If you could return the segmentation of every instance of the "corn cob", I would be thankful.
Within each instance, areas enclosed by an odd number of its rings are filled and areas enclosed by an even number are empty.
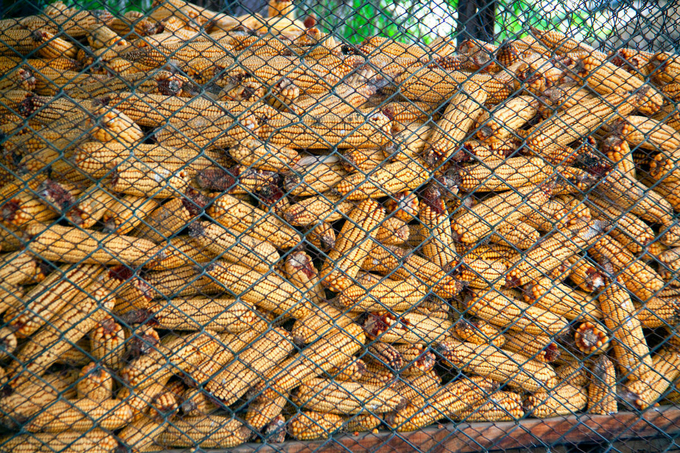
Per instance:
[[[107,211],[102,218],[104,225],[104,231],[110,233],[125,234],[131,231],[142,222],[143,218],[159,206],[159,202],[154,199],[132,195],[124,195],[109,205]]]
[[[421,197],[422,204],[420,210],[419,217],[422,223],[429,231],[429,238],[425,243],[422,251],[424,256],[443,269],[449,269],[455,266],[458,259],[454,243],[448,209],[441,196],[441,192],[431,185],[423,193]]]
[[[633,253],[638,253],[654,239],[655,235],[651,228],[642,220],[610,203],[607,199],[597,196],[597,194],[592,194],[585,202],[590,208],[594,219],[611,222],[617,226],[609,234]]]
[[[172,299],[172,304],[168,304],[163,301],[153,302],[145,310],[129,312],[123,317],[130,323],[146,322],[160,329],[187,331],[196,331],[207,329],[217,332],[226,332],[237,333],[247,330],[256,318],[254,307],[247,302],[233,299],[220,299],[216,298],[204,299]]]
[[[301,240],[299,233],[271,214],[254,207],[227,194],[223,195],[214,200],[212,206],[205,212],[224,227],[247,234],[257,239],[270,242],[278,248],[289,248],[297,245]]]
[[[229,153],[232,158],[241,165],[262,170],[277,171],[284,171],[290,169],[299,159],[298,153],[293,149],[285,147],[279,147],[256,140],[246,140],[238,146],[233,147],[229,149]]]
[[[418,159],[388,163],[377,167],[368,173],[360,172],[349,174],[336,185],[334,189],[347,200],[361,200],[367,198],[379,198],[387,195],[391,196],[406,190],[415,190],[426,182],[430,173]]]
[[[216,255],[211,252],[204,247],[196,240],[188,235],[176,236],[167,241],[167,245],[164,249],[165,258],[159,262],[155,269],[160,270],[165,270],[172,269],[210,262],[216,258]]]
[[[499,348],[505,344],[506,339],[499,329],[486,321],[482,320],[470,320],[462,318],[454,324],[454,330],[457,337],[467,342],[475,344],[491,344]]]
[[[105,311],[113,308],[113,299],[106,285],[98,282],[91,286],[84,286],[89,293],[80,293],[72,302],[74,306],[66,306],[55,313],[56,320],[47,325],[39,332],[16,354],[16,360],[7,369],[7,386],[15,388],[28,381],[31,375],[43,375],[50,366],[58,361],[61,353],[66,351],[76,342],[85,336],[105,315]]]
[[[325,334],[333,327],[344,328],[353,322],[352,317],[345,314],[338,310],[333,306],[325,302],[313,305],[309,314],[295,321],[291,331],[294,339],[297,344],[307,344],[312,343]]]
[[[406,192],[401,192],[394,195],[385,203],[385,207],[388,213],[405,222],[409,222],[418,217],[420,209],[420,204],[416,195],[410,191],[404,191]]]
[[[322,160],[301,158],[297,163],[292,166],[291,171],[285,178],[284,185],[286,192],[294,196],[308,196],[317,195],[326,192],[332,188],[346,176],[346,173],[336,156],[332,156]]]
[[[262,307],[266,310],[300,319],[307,315],[310,310],[310,301],[303,296],[299,290],[283,279],[274,274],[262,274],[249,268],[231,263],[222,262],[211,264],[207,270],[207,275],[220,283],[234,294],[246,301]]]
[[[218,344],[211,333],[198,333],[182,337],[175,336],[155,350],[132,361],[123,368],[120,375],[127,384],[138,389],[143,389],[157,382],[165,380],[175,372],[181,372],[195,365],[216,351]]]
[[[100,402],[87,398],[83,399],[56,402],[31,420],[24,428],[30,432],[61,432],[70,430],[87,432],[96,426],[106,429],[115,430],[123,427],[131,421],[133,414],[131,408],[120,400],[114,399],[109,399]]]
[[[518,420],[524,417],[524,411],[521,397],[518,393],[503,391],[496,391],[490,395],[487,402],[483,401],[473,407],[465,410],[456,415],[456,419],[466,422],[490,422]]]
[[[666,153],[671,156],[680,145],[680,135],[675,129],[657,120],[648,117],[631,115],[623,119],[618,120],[612,124],[613,131],[631,146]]]
[[[108,399],[112,398],[113,378],[109,371],[92,361],[81,370],[78,382],[76,388],[79,399],[89,399],[98,402],[103,402]]]
[[[586,258],[580,257],[572,257],[569,261],[569,278],[574,283],[582,290],[590,293],[595,292],[604,287],[605,283],[605,277],[603,272],[596,262]]]
[[[177,170],[170,166],[160,164],[137,162],[128,163],[123,162],[114,169],[111,176],[110,187],[112,191],[126,194],[156,198],[166,198],[175,197],[184,192],[187,187],[189,182],[186,170]]]
[[[402,160],[409,160],[415,158],[420,155],[425,148],[432,133],[432,126],[428,123],[412,123],[402,130],[398,127],[393,127],[392,136],[392,140],[384,146],[385,158],[397,161]]]
[[[507,273],[507,268],[504,262],[495,259],[489,260],[468,255],[464,258],[459,269],[460,272],[459,277],[462,281],[465,281],[470,288],[479,289],[484,289],[490,286],[498,286],[503,280],[503,276]]]
[[[60,398],[76,398],[75,384],[78,374],[78,370],[71,370],[67,372],[62,371],[45,375],[41,377],[30,376],[25,384],[16,387],[11,395],[5,397],[0,401],[0,405],[3,421],[8,427],[17,427],[52,403]]]
[[[606,328],[597,322],[592,321],[588,321],[581,324],[577,329],[574,335],[575,344],[579,350],[585,354],[591,355],[604,353],[608,347],[609,340],[609,336]]]
[[[614,64],[594,55],[588,55],[581,59],[577,65],[576,70],[583,83],[587,83],[590,88],[600,94],[605,96],[611,93],[621,94],[627,96],[626,103],[630,103],[633,108],[638,109],[643,113],[653,115],[664,103],[663,96],[655,87]]]
[[[290,335],[281,328],[270,330],[246,349],[240,351],[236,362],[231,363],[210,379],[204,388],[227,407],[243,395],[251,386],[259,381],[261,376],[265,375],[270,370],[285,359],[294,348]]]
[[[168,419],[157,416],[144,415],[138,418],[123,429],[117,436],[119,440],[119,448],[124,448],[133,453],[139,453],[149,451],[154,451],[157,447],[157,440],[169,425]]]
[[[542,117],[547,118],[559,111],[567,110],[579,103],[593,98],[593,94],[585,87],[575,83],[568,83],[557,86],[551,87],[544,91],[538,109]]]
[[[650,328],[652,329],[666,326],[670,324],[674,324],[679,314],[680,306],[680,302],[675,298],[667,298],[653,297],[644,303],[641,308],[637,311],[636,316],[644,328]]]
[[[531,247],[540,239],[540,232],[535,228],[525,223],[520,222],[514,225],[502,225],[496,228],[495,233],[490,236],[490,241],[496,243],[509,246],[515,249],[525,250]]]
[[[374,247],[367,259],[362,265],[362,269],[370,271],[379,266],[383,268],[385,273],[391,273],[391,278],[400,279],[407,279],[415,277],[419,283],[427,285],[436,295],[448,299],[459,293],[463,288],[463,283],[447,274],[443,269],[431,262],[406,251],[393,246]]]
[[[588,412],[592,414],[607,415],[613,414],[617,412],[616,390],[616,374],[614,365],[608,357],[603,355],[592,365],[591,370],[593,376],[588,387]]]
[[[91,228],[104,216],[109,206],[116,200],[109,192],[104,189],[93,186],[85,191],[77,200],[75,206],[66,213],[66,216],[73,224],[82,228]]]
[[[401,377],[420,376],[430,373],[436,363],[436,357],[428,348],[421,345],[396,345],[395,348],[401,355],[405,364],[404,368],[400,372]]]
[[[657,291],[661,290],[664,285],[663,280],[651,267],[637,259],[622,244],[608,236],[602,236],[589,250],[589,254],[601,263],[611,265],[613,269],[617,274],[628,290],[642,300],[647,300],[654,296]]]
[[[490,112],[482,112],[477,119],[477,136],[481,141],[490,140],[504,140],[516,134],[518,130],[533,118],[538,111],[539,103],[531,96],[520,96],[505,102]]]
[[[23,247],[24,232],[16,227],[8,225],[4,225],[0,223],[0,250],[4,252],[11,252],[19,250]]]
[[[245,234],[235,234],[217,224],[211,224],[206,222],[194,223],[190,228],[190,234],[200,245],[221,258],[238,263],[259,272],[265,273],[272,269],[280,257],[274,246],[266,242],[254,238]]]
[[[366,339],[361,327],[355,324],[350,324],[343,328],[334,328],[314,343],[301,350],[299,354],[293,356],[277,366],[267,374],[263,380],[264,385],[258,385],[256,389],[265,389],[265,395],[273,397],[294,388],[345,361],[361,348]]]
[[[370,313],[364,324],[364,329],[370,338],[378,338],[381,342],[392,343],[401,343],[414,344],[423,343],[427,344],[439,341],[444,338],[452,327],[452,323],[445,319],[430,318],[430,317],[414,313],[407,313],[399,317],[387,312],[378,312],[376,313]]]
[[[557,335],[564,331],[568,325],[567,319],[544,309],[528,305],[495,289],[477,290],[473,299],[467,302],[468,313],[485,320],[497,326],[507,328],[514,331],[520,331],[535,335]]]
[[[345,223],[336,241],[335,247],[329,254],[320,271],[320,278],[323,285],[336,292],[342,291],[351,285],[358,274],[361,265],[368,255],[372,245],[370,240],[376,235],[378,225],[384,218],[384,209],[375,200],[365,200],[354,209]]]
[[[114,321],[113,317],[106,317],[97,323],[90,335],[92,357],[110,369],[115,370],[119,369],[122,365],[123,356],[125,352],[125,344],[126,336],[122,326]]]
[[[304,409],[327,413],[333,413],[343,415],[357,414],[366,411],[373,413],[381,413],[390,412],[404,403],[404,398],[391,389],[363,383],[341,382],[325,379],[311,379],[301,385],[293,401],[297,405]]]
[[[284,211],[283,216],[290,225],[299,226],[306,226],[315,225],[319,222],[324,222],[329,223],[340,219],[351,211],[354,205],[349,201],[344,200],[342,196],[324,195],[306,198],[290,206]]]
[[[504,161],[498,160],[487,160],[482,163],[462,168],[459,172],[461,179],[460,190],[470,192],[479,192],[513,190],[534,184],[538,184],[548,179],[553,173],[552,167],[540,157],[514,157]]]
[[[461,87],[461,91],[454,96],[430,138],[430,144],[425,151],[425,158],[430,165],[444,162],[451,157],[458,147],[464,140],[484,110],[483,106],[488,97],[487,91],[481,88],[475,83],[464,83]]]
[[[428,292],[427,286],[412,279],[401,280],[379,279],[370,274],[364,274],[356,283],[345,288],[339,296],[338,302],[342,305],[353,310],[364,310],[368,311],[383,310],[406,310],[414,306],[425,298]]]
[[[359,381],[363,375],[367,372],[366,364],[364,360],[357,358],[350,358],[339,365],[331,368],[326,374],[336,381]]]
[[[0,449],[17,453],[45,453],[59,451],[67,451],[75,453],[110,453],[115,450],[117,443],[115,436],[101,429],[95,429],[86,433],[71,431],[67,431],[58,433],[22,434],[17,434],[0,439]]]
[[[0,55],[7,56],[15,56],[16,54],[27,55],[35,49],[36,45],[33,31],[17,27],[13,27],[8,29],[4,29],[0,31]]]
[[[506,341],[503,348],[509,351],[523,355],[537,361],[549,363],[555,361],[561,355],[560,347],[551,337],[544,335],[535,335],[522,332],[511,332],[504,333]]]
[[[614,280],[604,290],[599,297],[605,324],[612,335],[614,351],[619,369],[630,379],[641,379],[645,373],[649,371],[652,366],[650,352],[639,321],[635,316],[635,308],[632,304],[629,293]]]
[[[344,418],[336,414],[324,413],[309,411],[302,411],[288,421],[288,432],[294,439],[306,441],[311,440],[327,438],[340,429],[344,422]]]
[[[303,291],[313,304],[320,304],[325,298],[325,293],[323,288],[320,284],[319,279],[318,272],[314,266],[311,258],[306,252],[294,252],[288,256],[285,262],[285,269],[289,282]]]
[[[407,376],[402,378],[393,386],[393,390],[414,406],[422,407],[425,403],[427,398],[436,393],[441,387],[441,379],[435,372],[431,371],[418,376]]]
[[[677,378],[680,374],[680,356],[677,351],[671,350],[663,350],[654,357],[653,364],[653,368],[647,372],[638,380],[626,383],[622,392],[621,391],[624,400],[639,410],[643,410],[651,406],[660,399],[660,398]]]
[[[111,236],[91,230],[85,230],[73,227],[64,227],[56,225],[48,227],[42,224],[37,224],[28,226],[26,232],[32,237],[31,250],[46,259],[57,261],[90,263],[97,264],[122,264],[134,266],[144,265],[149,266],[154,264],[150,259],[162,257],[162,250],[153,243],[144,239],[127,236]]]
[[[623,99],[619,94],[609,94],[601,98],[589,99],[553,116],[535,126],[527,132],[526,146],[537,155],[542,155],[542,150],[552,145],[566,145],[573,141],[590,134],[602,124],[608,122],[616,115],[624,116],[629,114],[636,108],[628,103],[621,103]]]
[[[477,377],[463,377],[463,379],[451,382],[440,388],[426,399],[425,403],[409,404],[402,409],[388,415],[385,421],[392,428],[400,432],[418,430],[442,418],[449,418],[486,398],[495,389],[496,384],[489,379]]]
[[[82,265],[76,266],[64,265],[50,274],[47,278],[27,293],[25,300],[29,302],[5,312],[5,320],[20,338],[28,337],[50,320],[75,297],[80,297],[84,295],[83,289],[88,287],[99,275],[103,270],[100,266],[90,265]]]
[[[248,347],[250,343],[256,340],[269,329],[267,321],[259,319],[252,324],[252,329],[239,334],[223,334],[219,339],[219,343],[217,351],[211,356],[204,359],[196,366],[189,371],[186,377],[187,382],[196,387],[206,384],[213,376],[230,363],[238,352]]]
[[[114,17],[108,25],[109,27],[121,36],[133,35],[142,36],[150,35],[156,33],[158,26],[157,22],[150,18],[145,17],[143,13],[136,11],[130,11],[119,17]]]
[[[533,186],[528,186],[514,191],[500,194],[490,198],[476,205],[455,220],[452,227],[461,242],[468,243],[475,243],[490,233],[496,226],[516,223],[522,216],[534,211],[541,212],[543,207],[548,201],[548,194],[544,189]]]
[[[2,207],[2,218],[5,224],[18,227],[25,228],[30,225],[42,222],[48,222],[58,217],[60,215],[46,203],[38,197],[30,193],[24,192],[16,195],[5,202]]]
[[[593,302],[592,297],[548,278],[543,278],[526,286],[524,292],[524,298],[526,302],[531,302],[532,305],[548,310],[558,315],[563,316],[569,320],[573,320],[581,318],[592,320],[602,318],[602,314],[599,308],[599,304]]]
[[[245,442],[251,432],[239,421],[231,417],[216,415],[207,415],[198,417],[187,417],[182,420],[176,420],[163,432],[157,437],[157,443],[165,446],[186,447],[198,446],[202,448],[232,448]]]
[[[367,348],[368,355],[364,358],[371,364],[384,367],[393,370],[400,370],[403,366],[403,358],[393,345],[388,344],[386,343],[379,342],[373,343]]]
[[[525,399],[524,405],[527,415],[539,418],[546,418],[572,414],[585,408],[587,403],[587,392],[585,387],[574,385],[568,382],[564,382],[554,387],[534,393]]]
[[[207,393],[202,389],[188,388],[183,394],[181,398],[182,402],[181,406],[180,406],[184,416],[194,417],[204,415],[210,415],[218,411],[219,407],[212,401]]]
[[[41,264],[35,257],[25,251],[18,251],[16,252],[0,255],[0,280],[6,285],[38,283],[45,279],[45,273],[49,270],[46,266]]]
[[[595,243],[601,234],[601,225],[589,224],[581,222],[567,230],[560,230],[555,233],[522,256],[513,260],[509,264],[510,269],[506,277],[506,286],[513,287],[527,284],[551,272],[571,256]]]

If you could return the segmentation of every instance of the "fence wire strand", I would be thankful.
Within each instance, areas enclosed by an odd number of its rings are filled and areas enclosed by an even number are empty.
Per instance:
[[[303,14],[329,5],[270,0],[263,13],[235,17],[181,0],[168,0],[138,13],[55,2],[32,14],[0,21],[0,452],[282,451],[472,451],[540,448],[570,451],[631,451],[641,446],[671,450],[680,431],[680,338],[677,331],[680,309],[680,122],[676,102],[680,94],[680,60],[670,45],[673,31],[653,37],[629,24],[606,31],[582,20],[566,31],[547,14],[542,21],[503,2],[467,2],[456,33],[408,42],[423,32],[401,15],[415,6],[340,5],[323,18]],[[672,2],[654,5],[644,20],[662,11],[660,30],[669,30],[677,9]],[[638,5],[590,4],[589,11],[607,14]],[[342,30],[323,28],[342,15]],[[484,32],[488,42],[469,37]]]

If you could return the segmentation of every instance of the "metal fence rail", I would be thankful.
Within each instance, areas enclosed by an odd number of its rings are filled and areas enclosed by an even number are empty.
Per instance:
[[[680,58],[668,47],[599,29],[594,22],[535,16],[537,5],[490,3],[462,21],[451,36],[425,36],[408,28],[412,5],[352,4],[351,26],[334,28],[332,18],[300,14],[329,6],[270,0],[266,15],[231,16],[179,0],[169,0],[141,12],[105,11],[57,2],[44,6],[38,15],[0,19],[0,421],[4,430],[0,452],[138,452],[183,449],[250,451],[479,451],[597,442],[612,443],[656,436],[674,442],[679,431],[680,343],[677,330],[680,310],[680,120],[676,104],[680,91]],[[487,42],[468,37],[484,30]],[[673,17],[671,4],[656,7]]]

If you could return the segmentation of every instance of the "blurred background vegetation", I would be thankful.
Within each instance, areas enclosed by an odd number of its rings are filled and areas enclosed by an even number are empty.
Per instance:
[[[679,0],[450,0],[426,0],[416,1],[394,0],[297,0],[301,18],[311,13],[315,14],[323,30],[336,33],[351,42],[358,43],[368,36],[383,35],[407,42],[422,42],[427,44],[438,36],[451,36],[463,33],[479,25],[479,17],[487,15],[486,20],[493,24],[493,33],[471,33],[475,36],[498,42],[524,34],[529,26],[556,29],[597,44],[606,41],[634,20],[638,22],[652,7],[667,15],[669,7],[678,10]],[[106,9],[115,14],[131,10],[148,11],[151,7],[152,0],[63,0],[68,4],[87,9]],[[0,16],[13,16],[30,14],[31,7],[41,9],[52,0],[1,0],[4,12],[0,10]],[[267,2],[264,0],[194,0],[200,4],[229,12],[235,4],[250,5]],[[654,28],[655,23],[665,21],[664,17],[657,18],[653,13],[646,28]],[[468,8],[462,2],[477,5],[491,5],[488,11]],[[676,30],[679,24],[671,23]],[[461,10],[465,16],[460,18]]]

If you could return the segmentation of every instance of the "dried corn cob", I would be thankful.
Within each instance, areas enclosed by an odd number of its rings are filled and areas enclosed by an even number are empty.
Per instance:
[[[110,453],[116,448],[117,442],[114,435],[100,429],[95,429],[85,433],[72,431],[68,431],[57,433],[46,433],[16,434],[9,437],[0,439],[0,448],[6,451],[12,451],[16,453],[44,453],[58,451],[67,451],[75,453]]]
[[[426,182],[430,173],[418,159],[413,159],[384,164],[375,168],[368,173],[361,172],[349,174],[335,186],[335,190],[347,200],[361,200],[367,198],[378,198],[388,195],[390,196],[408,190],[415,190]]]
[[[23,346],[16,355],[16,359],[7,369],[8,380],[6,385],[11,388],[16,388],[29,380],[32,375],[43,375],[51,365],[57,362],[61,353],[66,351],[76,342],[85,336],[105,315],[106,311],[113,309],[113,298],[104,284],[96,283],[94,285],[85,287],[88,293],[82,293],[77,296],[72,306],[67,306],[55,313],[56,320],[47,325],[33,337],[32,341]]]
[[[310,313],[306,316],[297,320],[293,325],[291,332],[297,344],[307,344],[312,343],[322,336],[327,334],[333,327],[343,328],[353,323],[352,317],[338,310],[331,304],[324,302],[312,306]]]
[[[454,324],[454,330],[457,337],[467,342],[475,344],[491,344],[499,348],[503,346],[506,340],[504,334],[496,327],[486,321],[477,319],[471,320],[461,318]]]
[[[432,318],[415,313],[407,313],[399,317],[387,312],[378,312],[376,313],[370,313],[364,324],[364,329],[369,337],[378,339],[387,343],[428,344],[442,340],[446,336],[448,331],[452,328],[452,323],[445,319]]]
[[[284,329],[271,329],[262,337],[256,341],[248,348],[239,352],[237,361],[224,368],[205,385],[206,390],[225,405],[230,405],[243,395],[249,387],[257,382],[274,367],[285,359],[294,348],[293,344],[289,335]]]
[[[366,411],[370,413],[380,413],[391,412],[405,403],[404,399],[392,389],[364,383],[338,382],[332,380],[319,378],[309,380],[301,385],[293,401],[296,405],[308,410],[345,415],[357,414]]]
[[[323,285],[338,293],[350,286],[357,275],[363,262],[369,254],[372,244],[370,239],[376,235],[378,225],[384,217],[384,209],[375,200],[366,200],[357,206],[350,215],[348,220],[344,225],[336,241],[335,247],[329,254],[320,271],[320,278]]]
[[[428,163],[433,166],[446,161],[451,157],[473,127],[484,110],[483,106],[490,94],[473,81],[462,84],[459,92],[452,99],[430,138],[430,144],[425,151],[425,158]]]
[[[449,212],[439,190],[433,186],[429,186],[423,193],[421,197],[422,203],[420,209],[419,217],[422,223],[429,231],[429,238],[424,244],[422,252],[424,256],[443,269],[450,269],[454,267],[458,260],[451,225]]]
[[[483,401],[474,407],[465,410],[456,415],[456,418],[465,422],[490,422],[518,420],[524,417],[524,412],[521,395],[513,392],[501,391],[496,391],[489,396],[487,402]]]
[[[327,438],[342,427],[344,421],[343,417],[333,414],[308,411],[304,411],[290,419],[288,423],[288,431],[293,438],[300,440],[311,440]]]
[[[560,348],[556,342],[550,337],[545,335],[535,335],[522,332],[506,332],[504,335],[506,341],[503,346],[504,349],[523,355],[537,361],[549,363],[554,361],[560,356]]]
[[[112,370],[117,370],[122,366],[125,349],[125,343],[126,337],[125,332],[122,326],[114,321],[113,317],[107,317],[98,322],[90,335],[92,357]]]
[[[48,267],[42,264],[32,255],[26,251],[19,251],[0,255],[0,278],[4,285],[9,285],[35,283],[39,283],[45,278]]]
[[[371,274],[366,274],[358,279],[357,283],[345,288],[339,296],[338,302],[344,306],[353,310],[364,310],[368,311],[383,310],[406,310],[414,306],[425,298],[428,292],[427,286],[419,283],[414,279],[392,280],[387,278],[379,279]]]
[[[214,200],[212,205],[205,212],[224,227],[247,234],[261,240],[270,242],[279,248],[290,248],[298,245],[301,241],[299,233],[271,214],[254,207],[227,194],[224,194]]]
[[[542,208],[548,201],[549,192],[542,188],[534,186],[529,186],[511,192],[499,194],[480,203],[456,219],[452,226],[460,241],[466,243],[474,243],[487,235],[496,227],[500,225],[513,224],[523,216],[534,211],[540,212]]]
[[[516,331],[521,331],[535,335],[557,335],[564,331],[568,325],[567,319],[544,309],[528,305],[496,289],[476,290],[474,296],[467,304],[468,313],[485,320],[497,326]]]
[[[219,225],[206,222],[200,222],[190,225],[190,235],[203,247],[219,257],[252,269],[258,272],[265,273],[273,269],[280,257],[275,247],[269,243],[252,237],[246,234],[236,234]]]
[[[625,384],[622,394],[624,400],[632,405],[639,410],[643,410],[654,404],[665,392],[680,375],[680,355],[677,351],[671,350],[664,350],[657,354],[653,360],[653,369],[648,371],[639,379]]]
[[[579,350],[585,354],[592,355],[604,353],[608,347],[609,340],[609,336],[606,328],[598,322],[592,321],[588,321],[581,324],[576,330],[574,337],[575,344]]]
[[[358,381],[366,372],[366,364],[363,359],[354,358],[350,358],[336,367],[332,367],[326,374],[336,381]]]
[[[430,372],[434,367],[436,363],[436,357],[428,348],[422,345],[396,345],[395,348],[402,356],[405,363],[404,367],[400,372],[401,377],[418,376],[424,375]]]
[[[78,382],[76,388],[79,399],[89,399],[98,402],[103,402],[108,399],[112,398],[113,381],[113,377],[109,371],[94,362],[91,362],[81,370]]]
[[[361,345],[365,342],[365,336],[361,327],[355,324],[350,324],[343,328],[334,328],[314,343],[301,350],[299,354],[293,356],[277,366],[267,374],[263,380],[264,384],[256,387],[258,390],[262,388],[266,389],[264,394],[275,398],[278,395],[300,385],[305,382],[334,367],[345,361],[360,349]]]
[[[231,263],[222,262],[211,264],[207,270],[207,275],[215,279],[236,295],[246,301],[262,307],[277,314],[284,314],[300,320],[310,312],[310,302],[298,289],[275,274],[270,273],[262,274],[249,268]]]
[[[114,169],[111,176],[110,187],[112,191],[123,193],[129,195],[133,195],[157,198],[164,198],[175,197],[182,194],[188,186],[189,180],[186,170],[177,170],[171,166],[167,166],[162,164],[135,162],[129,163],[123,162]]]
[[[608,415],[613,414],[617,412],[616,390],[616,374],[614,365],[608,357],[603,355],[592,365],[591,370],[593,376],[588,387],[588,412],[593,414]]]
[[[401,432],[418,430],[440,419],[452,417],[456,414],[485,399],[495,388],[495,383],[489,379],[477,377],[463,377],[463,379],[451,382],[440,388],[433,394],[428,397],[424,404],[408,404],[403,409],[388,415],[385,420],[389,426]]]
[[[290,206],[284,211],[283,216],[289,224],[296,226],[306,226],[315,225],[319,222],[324,222],[329,223],[340,219],[351,211],[354,205],[352,202],[344,200],[342,196],[324,195],[306,198]]]
[[[134,195],[124,195],[109,205],[107,211],[102,218],[104,225],[104,231],[109,233],[126,234],[133,230],[142,220],[147,215],[159,206],[159,202],[153,199]]]
[[[568,382],[564,382],[557,386],[540,391],[529,396],[525,399],[524,406],[527,414],[537,418],[546,418],[575,413],[585,408],[587,403],[587,392],[584,387],[574,385]]]
[[[634,314],[635,310],[627,291],[620,286],[615,278],[604,290],[599,297],[605,324],[611,333],[614,342],[613,347],[619,369],[630,379],[640,379],[652,368],[652,361],[646,339],[643,334],[641,324]]]
[[[540,239],[540,232],[535,228],[525,223],[518,223],[514,225],[502,225],[496,228],[495,233],[490,236],[490,241],[496,243],[509,246],[513,248],[522,250],[530,248],[533,245]]]
[[[552,167],[540,157],[514,157],[504,161],[498,160],[487,160],[482,163],[462,168],[459,172],[461,179],[460,190],[470,192],[479,192],[513,190],[523,187],[541,183],[549,178],[553,172]]]
[[[414,406],[422,407],[425,403],[427,398],[436,393],[441,387],[441,378],[435,373],[431,371],[419,376],[407,376],[402,378],[394,385],[393,390],[404,397],[410,403]]]
[[[245,443],[251,431],[239,421],[231,417],[216,415],[207,415],[199,417],[189,417],[175,421],[156,439],[158,443],[165,446],[187,447],[194,446],[199,446],[203,448],[230,448]]]
[[[94,264],[121,264],[135,266],[145,265],[152,266],[155,259],[162,258],[162,250],[152,242],[139,238],[128,236],[111,236],[91,230],[85,230],[73,227],[64,227],[56,225],[48,227],[42,224],[36,224],[28,227],[26,231],[32,237],[31,248],[33,252],[39,254],[44,258],[56,261],[93,263]]]
[[[621,244],[617,241],[608,236],[602,236],[589,250],[590,255],[604,265],[611,265],[613,270],[618,276],[626,288],[642,300],[647,300],[654,296],[657,291],[661,290],[664,285],[663,280],[650,266],[639,260]]]
[[[153,351],[136,359],[125,366],[120,373],[124,381],[132,387],[142,389],[166,379],[175,372],[181,372],[190,367],[194,366],[217,350],[218,344],[209,330],[204,333],[198,333],[185,336],[173,336],[170,340]]]
[[[290,282],[295,286],[301,289],[313,304],[320,304],[325,298],[325,293],[323,288],[320,284],[319,279],[318,272],[314,266],[311,258],[306,252],[294,252],[288,256],[285,262],[285,271]]]

